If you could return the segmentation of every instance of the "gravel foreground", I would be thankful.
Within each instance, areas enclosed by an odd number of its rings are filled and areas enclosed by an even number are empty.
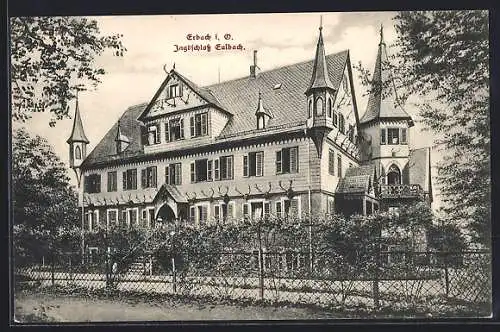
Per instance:
[[[16,322],[33,324],[42,323],[73,322],[114,322],[137,321],[180,321],[213,320],[293,320],[330,319],[341,318],[333,313],[306,308],[280,307],[243,306],[220,304],[190,303],[175,303],[169,300],[148,302],[133,300],[122,300],[94,299],[77,296],[67,296],[44,294],[18,294],[14,300]]]

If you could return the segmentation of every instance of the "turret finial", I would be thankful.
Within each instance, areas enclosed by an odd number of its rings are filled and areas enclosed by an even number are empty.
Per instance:
[[[381,23],[379,32],[380,34],[380,43],[382,44],[384,43],[383,32],[383,24]]]
[[[323,28],[323,24],[322,23],[323,19],[322,21],[322,15],[320,15],[320,23],[319,30],[321,31]]]

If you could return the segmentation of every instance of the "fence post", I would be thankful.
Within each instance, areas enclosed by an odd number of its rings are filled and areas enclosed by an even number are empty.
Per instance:
[[[55,261],[55,256],[53,252],[51,254],[51,283],[53,287],[55,284],[55,264],[54,259]]]
[[[260,295],[260,299],[263,300],[264,298],[264,271],[263,252],[262,248],[261,227],[261,222],[259,219],[257,230],[259,249],[258,248],[259,270],[259,281]]]
[[[71,254],[69,254],[68,262],[69,266],[69,278],[71,282],[73,280],[72,269]]]
[[[374,279],[372,283],[372,290],[373,294],[374,306],[378,310],[380,306],[380,302],[379,281],[379,269],[381,264],[380,259],[381,253],[380,248],[380,244],[376,244],[375,257],[375,264]]]
[[[177,287],[176,274],[175,257],[172,257],[171,261],[172,261],[173,280],[173,292],[176,293],[177,293]]]
[[[448,299],[449,295],[449,283],[450,285],[449,277],[448,264],[448,260],[447,253],[445,253],[444,256],[444,263],[445,281],[445,288],[446,296]]]

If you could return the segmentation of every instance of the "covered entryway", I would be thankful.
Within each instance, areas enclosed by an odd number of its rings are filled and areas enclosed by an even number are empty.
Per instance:
[[[164,222],[164,223],[168,222],[172,222],[176,219],[176,215],[172,209],[169,205],[165,203],[159,209],[156,215],[156,216],[155,220],[159,222]]]
[[[164,184],[160,189],[154,199],[156,209],[156,213],[155,220],[159,222],[159,218],[161,218],[162,222],[171,222],[177,219],[182,221],[187,219],[189,206],[187,201],[185,197],[181,195],[179,191],[175,186],[171,185]]]

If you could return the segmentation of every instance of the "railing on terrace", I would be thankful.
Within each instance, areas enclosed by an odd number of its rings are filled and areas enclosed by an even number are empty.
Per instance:
[[[421,186],[417,184],[400,184],[396,185],[380,185],[380,198],[419,198],[424,197],[424,192]]]

